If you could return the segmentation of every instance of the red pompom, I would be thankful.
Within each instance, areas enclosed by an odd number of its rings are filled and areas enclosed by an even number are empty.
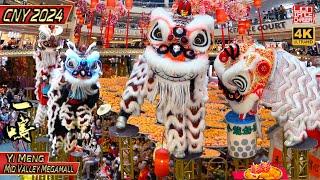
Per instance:
[[[259,76],[264,76],[268,75],[271,70],[271,66],[268,62],[264,61],[260,61],[257,65],[256,72],[257,72]]]
[[[224,51],[222,52],[221,52],[219,56],[219,60],[224,63],[228,62],[229,58],[228,54]]]

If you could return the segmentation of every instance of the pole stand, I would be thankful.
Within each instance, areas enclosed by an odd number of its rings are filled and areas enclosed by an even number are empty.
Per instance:
[[[180,180],[184,180],[189,179],[187,180],[197,179],[201,179],[201,170],[202,172],[201,165],[202,167],[201,162],[200,156],[201,158],[202,153],[197,153],[193,154],[187,154],[186,153],[185,158],[175,158],[174,156],[174,169],[175,179]]]
[[[134,157],[133,150],[133,145],[132,138],[136,137],[138,135],[139,129],[139,128],[133,125],[127,124],[125,128],[126,129],[119,129],[115,126],[109,128],[109,132],[111,136],[116,137],[118,138],[119,142],[120,163],[121,177],[121,179],[125,179],[125,174],[132,179],[134,179],[134,166],[133,155]]]
[[[234,166],[235,170],[247,170],[245,169],[249,168],[250,164],[250,159],[252,158],[239,159],[241,158],[232,158],[232,165]]]
[[[302,142],[296,145],[289,147],[285,147],[289,149],[291,149],[291,179],[308,179],[308,151],[311,150],[317,146],[317,142],[315,139],[311,138],[307,138]],[[286,159],[284,159],[284,162],[288,160]]]

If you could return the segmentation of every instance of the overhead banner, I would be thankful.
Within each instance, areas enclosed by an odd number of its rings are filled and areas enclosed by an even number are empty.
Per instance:
[[[292,34],[292,44],[298,46],[313,46],[315,43],[315,27],[293,27]]]
[[[68,19],[72,9],[72,5],[23,5],[19,6],[15,5],[0,5],[0,25],[17,25],[34,24],[32,25],[39,24],[64,24],[66,23]]]

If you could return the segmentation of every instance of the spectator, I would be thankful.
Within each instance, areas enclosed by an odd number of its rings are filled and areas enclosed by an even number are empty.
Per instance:
[[[0,119],[3,123],[8,124],[10,119],[9,118],[9,113],[6,107],[1,107],[1,110]]]
[[[274,8],[274,12],[275,20],[279,20],[279,8],[275,7],[277,8]]]
[[[286,11],[284,7],[282,6],[284,5],[280,5],[279,11],[280,15],[280,20],[283,20],[285,17]]]
[[[102,129],[103,131],[101,123],[101,119],[96,119],[96,120],[92,129],[92,130],[94,137],[99,138],[97,139],[101,138],[102,134]]]
[[[89,133],[86,133],[84,136],[84,141],[83,139],[82,146],[84,150],[91,148],[90,147],[90,143],[91,137]]]
[[[86,173],[86,178],[84,179],[90,179],[90,167],[93,166],[97,166],[100,160],[100,157],[102,152],[100,147],[97,143],[97,140],[94,138],[93,138],[90,145],[88,149],[86,149],[87,153],[88,153],[87,156],[84,156],[83,161],[83,167],[82,172],[83,174]]]

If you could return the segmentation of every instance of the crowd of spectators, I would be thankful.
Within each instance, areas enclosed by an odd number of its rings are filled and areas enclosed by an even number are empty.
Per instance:
[[[12,102],[20,102],[25,100],[25,94],[23,89],[11,89],[11,88],[4,90],[4,88],[2,88],[2,92],[0,92],[0,138],[0,144],[1,144],[6,141],[4,137],[4,133],[3,131],[5,126],[8,125],[14,125],[17,119],[18,113],[9,107]]]
[[[75,151],[83,152],[82,159],[83,166],[82,171],[83,179],[87,179],[100,178],[104,179],[113,180],[121,179],[120,168],[120,160],[119,145],[117,139],[110,137],[109,132],[109,127],[114,126],[118,115],[114,112],[110,111],[106,115],[100,116],[94,116],[90,132],[85,134],[79,140],[77,145],[74,150]],[[153,164],[153,154],[155,147],[155,143],[153,142],[144,135],[139,135],[138,137],[133,139],[133,147],[134,175],[134,179],[143,180],[151,179],[155,179],[154,169]],[[125,175],[124,180],[129,180],[129,176]],[[124,164],[128,164],[130,162],[123,162]]]

